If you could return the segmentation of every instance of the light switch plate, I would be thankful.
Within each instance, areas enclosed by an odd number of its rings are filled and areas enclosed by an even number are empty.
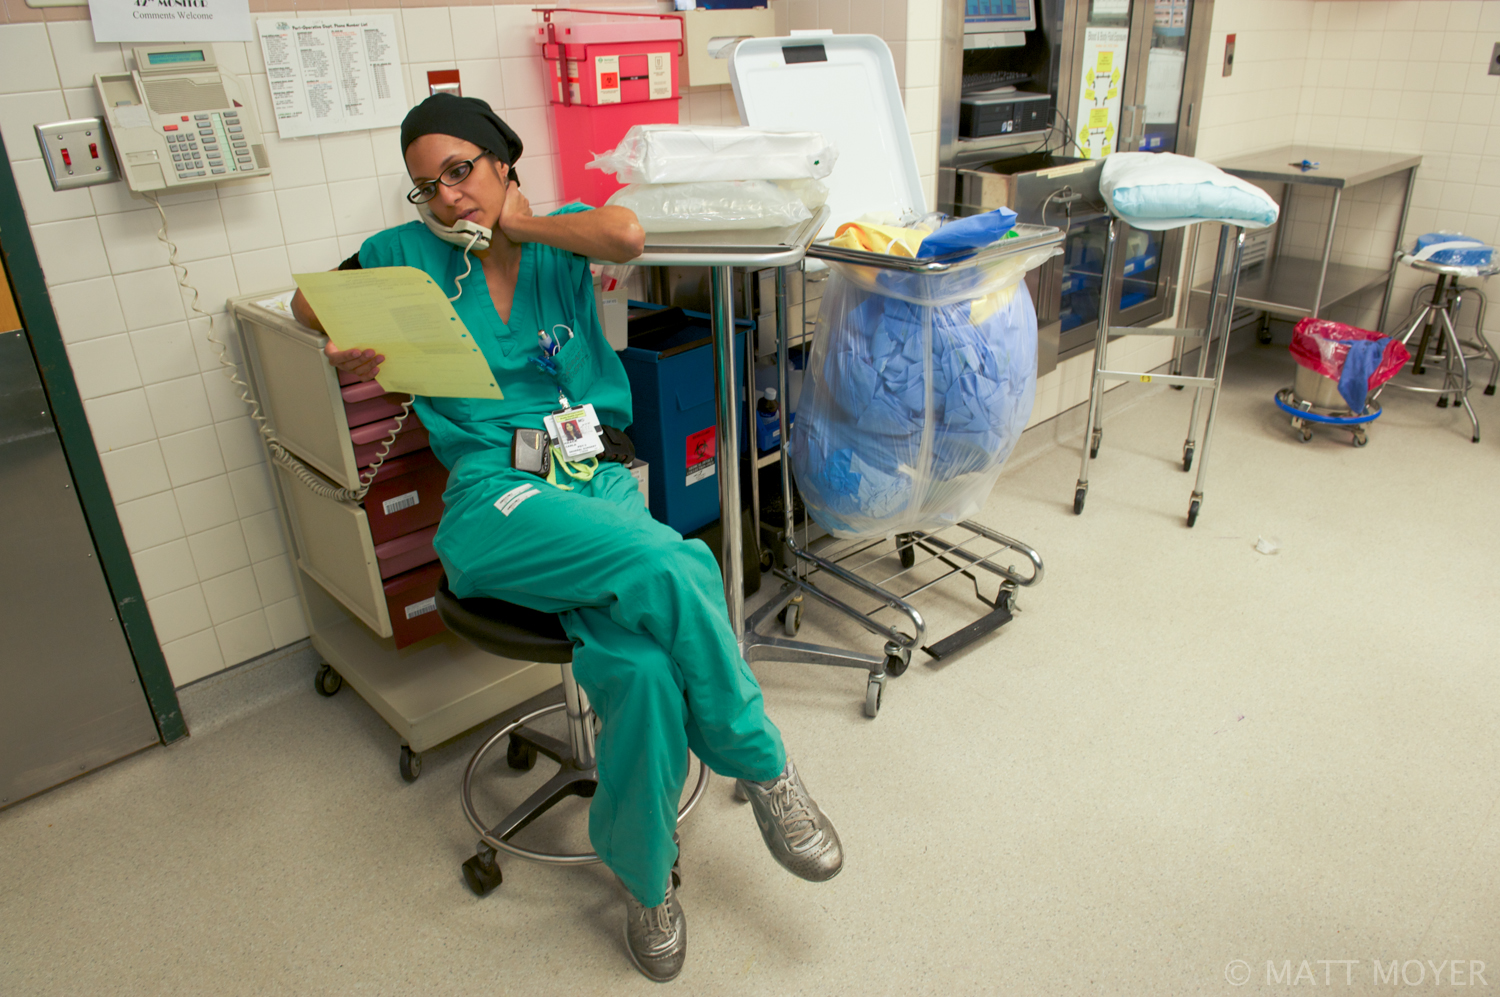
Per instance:
[[[121,178],[115,154],[102,119],[95,117],[58,122],[34,126],[54,190],[64,190],[116,181]]]

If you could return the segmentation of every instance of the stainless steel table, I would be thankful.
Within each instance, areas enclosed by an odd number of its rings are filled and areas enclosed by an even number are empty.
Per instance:
[[[1283,191],[1275,248],[1263,264],[1247,268],[1240,280],[1237,304],[1290,318],[1319,317],[1325,308],[1384,282],[1385,290],[1377,329],[1385,327],[1394,285],[1395,262],[1383,269],[1329,262],[1343,190],[1405,171],[1408,181],[1392,250],[1401,248],[1420,155],[1293,145],[1229,158],[1214,164],[1230,174],[1252,181],[1282,183]],[[1320,261],[1315,269],[1312,260],[1282,255],[1294,187],[1299,185],[1332,188],[1333,196]],[[1305,160],[1319,165],[1306,171],[1294,165]],[[1208,294],[1208,286],[1194,287],[1194,294]]]
[[[778,229],[647,234],[644,252],[630,264],[650,266],[705,266],[711,268],[711,309],[717,406],[717,468],[723,540],[722,555],[725,595],[731,623],[747,660],[752,660],[745,631],[739,450],[739,414],[735,357],[732,272],[734,267],[779,268],[800,263],[807,249],[827,220],[829,209],[825,206],[811,219],[799,225]]]

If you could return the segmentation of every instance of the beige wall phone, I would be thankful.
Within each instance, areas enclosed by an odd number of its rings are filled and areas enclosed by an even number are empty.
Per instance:
[[[228,180],[270,175],[253,98],[241,78],[218,69],[211,44],[149,44],[133,48],[136,68],[129,74],[95,75],[95,84],[124,176],[132,192],[181,189]]]

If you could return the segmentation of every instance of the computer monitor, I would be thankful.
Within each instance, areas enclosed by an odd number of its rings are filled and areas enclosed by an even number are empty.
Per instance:
[[[1035,0],[965,0],[964,45],[965,49],[1020,46],[1025,44],[1025,32],[1036,29]]]

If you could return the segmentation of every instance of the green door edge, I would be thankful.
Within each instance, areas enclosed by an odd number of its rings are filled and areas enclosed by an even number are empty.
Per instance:
[[[167,745],[188,734],[170,674],[146,606],[63,343],[25,216],[4,141],[0,136],[0,233],[3,237],[3,253],[19,308],[52,410],[62,444],[93,541],[162,742]]]

